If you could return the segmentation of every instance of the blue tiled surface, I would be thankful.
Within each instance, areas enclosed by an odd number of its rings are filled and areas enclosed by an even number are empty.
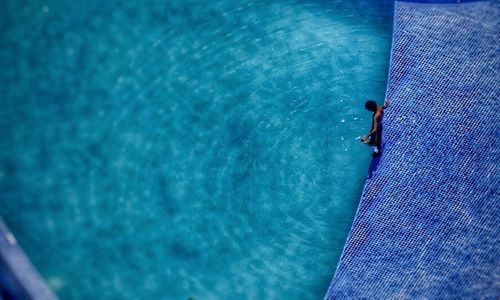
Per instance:
[[[435,3],[433,4],[440,3],[451,3],[451,4],[455,3],[455,4],[467,2],[476,2],[479,0],[399,0],[402,2],[406,2],[425,3]]]
[[[373,161],[353,225],[326,299],[351,299],[355,298],[380,299],[497,299],[500,295],[500,244],[499,240],[500,194],[498,187],[500,182],[500,133],[499,106],[500,66],[499,55],[500,9],[498,1],[482,1],[457,4],[440,4],[396,2],[393,44],[387,96],[393,103],[385,114],[384,154],[379,161]]]
[[[0,299],[2,299],[2,294],[10,299],[21,300],[56,300],[57,298],[49,288],[45,284],[31,264],[26,256],[18,245],[15,239],[1,219],[0,220]]]

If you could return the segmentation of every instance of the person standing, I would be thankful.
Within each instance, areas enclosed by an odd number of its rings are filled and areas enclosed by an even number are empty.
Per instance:
[[[391,103],[387,100],[385,100],[383,105],[377,106],[376,102],[372,100],[368,100],[365,104],[365,108],[373,113],[371,130],[368,134],[361,137],[361,141],[373,147],[373,151],[372,156],[375,157],[381,156],[382,152],[381,152],[383,124],[382,123],[384,111],[389,105]]]

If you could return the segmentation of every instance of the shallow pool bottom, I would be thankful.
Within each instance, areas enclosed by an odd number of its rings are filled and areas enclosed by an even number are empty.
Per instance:
[[[2,17],[6,34],[1,35],[0,63],[4,68],[0,90],[6,96],[0,116],[0,190],[2,194],[0,212],[40,272],[62,299],[235,299],[318,299],[324,294],[350,226],[370,159],[369,150],[354,138],[369,130],[369,114],[362,109],[366,98],[383,98],[390,39],[390,10],[381,15],[381,7],[363,1],[325,4],[305,1],[237,3],[230,1],[203,3],[174,2],[149,4],[53,1],[44,5],[3,1]]]

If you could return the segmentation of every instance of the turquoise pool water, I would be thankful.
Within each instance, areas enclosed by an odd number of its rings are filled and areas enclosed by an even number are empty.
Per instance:
[[[257,1],[22,1],[11,0],[0,3],[0,92],[2,104],[0,118],[0,212],[35,265],[61,299],[309,299],[322,299],[330,282],[357,205],[370,158],[369,149],[354,139],[369,130],[369,113],[362,107],[366,98],[381,100],[384,96],[391,35],[391,1]]]

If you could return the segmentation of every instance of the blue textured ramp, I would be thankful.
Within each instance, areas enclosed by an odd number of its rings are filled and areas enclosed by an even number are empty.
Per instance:
[[[440,4],[395,2],[394,35],[387,96],[393,103],[385,113],[383,156],[372,164],[371,176],[367,179],[355,220],[331,285],[326,295],[326,299],[428,299],[472,298],[497,299],[500,295],[500,245],[499,241],[500,199],[499,185],[500,153],[500,95],[499,30],[500,11],[499,2],[484,1],[456,4]]]

